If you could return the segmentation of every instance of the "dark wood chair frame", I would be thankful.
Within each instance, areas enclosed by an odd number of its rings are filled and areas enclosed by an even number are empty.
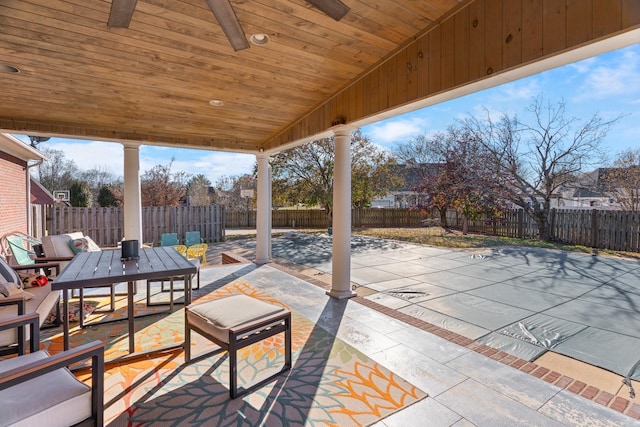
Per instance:
[[[80,422],[75,426],[87,426],[102,427],[104,423],[104,343],[100,341],[94,341],[84,345],[53,355],[48,358],[20,367],[10,370],[0,374],[0,391],[21,383],[62,368],[67,368],[72,364],[91,359],[92,413],[91,417]],[[39,351],[39,315],[36,313],[24,314],[4,320],[0,322],[0,331],[18,327],[19,343],[20,351],[18,356],[25,354],[26,346],[24,328],[30,327],[30,352]]]
[[[229,353],[230,397],[233,399],[254,390],[270,381],[275,377],[291,369],[292,364],[291,335],[291,312],[287,311],[279,316],[260,322],[256,322],[242,328],[229,328],[229,334],[228,343],[222,341],[196,326],[189,323],[186,314],[190,307],[185,307],[185,363],[189,363],[191,359],[191,334],[192,330],[215,343]],[[243,348],[273,336],[285,332],[285,362],[283,368],[252,385],[238,389],[237,374],[237,351]]]

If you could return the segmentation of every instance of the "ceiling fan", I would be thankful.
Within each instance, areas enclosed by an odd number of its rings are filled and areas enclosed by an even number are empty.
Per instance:
[[[206,0],[215,17],[235,51],[249,48],[250,46],[237,18],[229,0]],[[112,0],[111,8],[107,27],[128,28],[134,12],[137,0]],[[339,0],[305,0],[310,4],[314,6],[333,19],[338,21],[351,9]]]

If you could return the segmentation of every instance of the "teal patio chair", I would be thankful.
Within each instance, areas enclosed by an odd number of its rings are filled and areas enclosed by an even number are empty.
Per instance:
[[[177,233],[165,233],[161,235],[161,246],[174,246],[179,245],[179,241],[177,235]]]
[[[204,241],[201,237],[201,235],[199,231],[187,231],[185,234],[185,246],[188,248],[194,245],[204,243]]]
[[[1,239],[2,249],[8,260],[10,255],[14,264],[22,266],[35,264],[36,262],[37,255],[34,249],[35,244],[40,246],[41,242],[33,237],[25,233],[17,231],[5,234]]]

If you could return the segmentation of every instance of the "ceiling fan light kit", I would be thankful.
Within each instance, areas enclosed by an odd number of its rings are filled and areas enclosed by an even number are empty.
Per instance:
[[[229,0],[206,0],[208,5],[234,50],[239,51],[251,47],[237,17]],[[107,24],[108,27],[119,28],[128,28],[130,23],[138,0],[112,0],[109,18]],[[338,22],[349,12],[350,8],[339,0],[307,0],[307,2]],[[250,37],[251,43],[258,46],[264,45],[269,42],[269,38],[267,34],[257,33]]]

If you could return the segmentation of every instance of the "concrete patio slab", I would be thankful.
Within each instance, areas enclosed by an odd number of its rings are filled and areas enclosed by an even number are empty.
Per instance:
[[[537,426],[553,427],[565,425],[551,417],[516,401],[491,388],[471,379],[467,380],[439,395],[433,396],[435,400],[458,413],[475,425],[480,426],[511,427],[520,426],[524,427]],[[479,400],[479,396],[484,397]]]
[[[407,262],[443,270],[409,277],[418,283],[399,288],[381,289],[380,296],[366,284],[359,287],[373,293],[362,301],[377,302],[383,312],[394,312],[394,317],[430,330],[451,331],[458,339],[441,332],[439,337],[431,333],[394,324],[385,329],[385,318],[363,317],[362,325],[381,331],[398,344],[391,347],[379,340],[368,350],[381,349],[373,355],[390,362],[399,354],[409,353],[425,363],[440,363],[466,377],[463,382],[452,385],[442,378],[424,383],[434,390],[442,389],[442,394],[428,397],[462,417],[453,425],[559,425],[637,425],[636,419],[613,412],[604,405],[614,405],[614,399],[607,399],[608,394],[628,402],[629,396],[625,386],[617,385],[617,394],[598,389],[597,375],[586,374],[582,382],[571,377],[582,378],[579,372],[572,373],[557,357],[579,364],[579,347],[585,343],[584,353],[592,353],[591,348],[608,345],[599,334],[590,335],[587,340],[573,337],[562,344],[568,349],[580,342],[571,358],[552,349],[532,358],[534,363],[480,344],[489,343],[494,331],[537,313],[578,325],[578,329],[590,326],[605,330],[617,338],[624,336],[640,339],[640,313],[636,308],[638,261],[551,250],[522,248],[502,248],[475,250],[452,250],[396,243],[358,237],[357,244],[352,245],[353,259],[361,271],[372,270],[369,283],[377,283],[375,273],[382,273],[374,265],[367,267],[361,260],[376,256],[384,260],[386,270],[400,272]],[[522,403],[529,399],[533,402],[540,398],[524,396],[520,402],[499,388],[514,386],[491,381],[470,375],[475,369],[480,376],[486,366],[465,354],[477,345],[475,352],[498,359],[516,373],[536,372],[525,376],[553,396],[542,407],[546,413]],[[334,319],[340,312],[333,310],[322,314],[322,305],[306,300],[321,298],[320,294],[299,301],[309,315],[316,317],[332,331],[343,323]],[[296,261],[311,253],[315,263],[318,259],[318,248],[330,247],[331,237],[316,236],[312,239],[296,239]],[[634,345],[619,342],[614,346],[628,352],[627,366],[639,352]],[[459,340],[464,337],[477,341],[456,351],[438,341],[455,346],[450,340]],[[640,404],[631,400],[630,406],[615,406],[636,416],[640,418]],[[410,259],[387,263],[394,250],[409,255]],[[368,331],[364,329],[364,334],[354,334],[354,343],[367,339]],[[485,418],[482,414],[495,405],[502,409]],[[361,309],[347,312],[355,319],[364,314]],[[331,261],[329,256],[322,265],[330,272]],[[571,390],[561,392],[548,381]],[[280,256],[277,243],[274,239],[274,255]],[[522,408],[536,412],[531,418],[527,411],[519,413]],[[598,372],[608,371],[584,362]],[[409,370],[397,365],[399,375]],[[400,299],[409,303],[397,309]],[[590,386],[589,378],[594,378],[597,387]],[[399,355],[397,360],[412,363]],[[402,295],[402,290],[418,291]],[[545,377],[545,381],[537,381],[536,376]],[[430,375],[416,367],[422,375]],[[516,404],[503,403],[502,398]],[[587,399],[574,393],[584,393]]]

